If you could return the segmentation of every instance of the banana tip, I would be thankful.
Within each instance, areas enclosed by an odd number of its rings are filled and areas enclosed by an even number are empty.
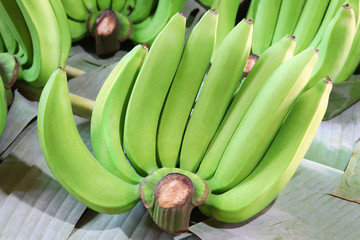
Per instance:
[[[147,43],[143,43],[142,46],[144,49],[148,50]]]
[[[214,9],[209,10],[214,14],[217,14],[215,7]]]
[[[353,8],[348,4],[344,4],[344,5],[341,6],[348,9],[349,9]]]
[[[249,23],[252,24],[253,23],[253,19],[251,18],[245,21]]]
[[[330,77],[328,76],[325,78],[322,79],[327,83],[332,84],[332,81]]]

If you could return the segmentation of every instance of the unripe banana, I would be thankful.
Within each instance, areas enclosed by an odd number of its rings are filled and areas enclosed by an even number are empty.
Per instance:
[[[138,23],[144,20],[149,16],[150,16],[152,12],[156,6],[158,1],[156,0],[136,0],[135,3],[134,9],[129,16],[130,20],[134,23]]]
[[[71,19],[79,21],[85,21],[88,19],[89,15],[89,13],[84,4],[82,0],[61,0],[66,13]]]
[[[315,67],[310,80],[306,88],[308,89],[318,82],[318,80],[328,76],[331,78],[336,78],[344,64],[351,48],[352,43],[356,32],[355,19],[354,13],[351,7],[347,5],[343,5],[339,10],[335,17],[333,18],[328,27],[319,46],[319,59]]]
[[[295,41],[293,37],[288,37],[288,35],[270,47],[261,55],[249,74],[243,82],[230,106],[207,151],[201,163],[197,174],[201,176],[204,179],[210,179],[213,175],[217,167],[223,153],[232,136],[249,106],[250,106],[254,99],[268,79],[268,77],[284,62],[292,57],[295,47]]]
[[[102,10],[109,9],[111,8],[111,4],[112,0],[97,0],[97,4],[99,9]]]
[[[112,10],[116,12],[120,12],[123,11],[126,3],[126,0],[112,0],[111,6]]]
[[[128,102],[133,86],[147,51],[146,47],[139,45],[134,48],[122,58],[112,71],[104,83],[96,99],[93,110],[91,120],[91,142],[95,158],[111,173],[123,180],[130,183],[139,183],[142,179],[134,170],[129,163],[124,154],[122,140],[125,115]]]
[[[285,62],[270,76],[253,101],[239,124],[224,152],[214,175],[208,182],[210,189],[215,193],[221,193],[232,188],[244,179],[255,167],[259,162],[270,144],[292,105],[307,84],[318,57],[317,51],[311,48],[309,48]]]
[[[319,28],[330,0],[310,0],[305,2],[305,4],[298,21],[293,35],[295,35],[297,43],[296,45],[295,54],[297,54],[307,48],[315,36]]]
[[[202,212],[221,221],[228,222],[239,222],[250,218],[262,210],[276,198],[290,180],[305,154],[311,143],[326,111],[329,96],[332,86],[330,82],[321,80],[317,85],[302,94],[295,103],[290,112],[260,163],[248,177],[228,191],[219,195],[210,194],[203,205],[199,207]]]
[[[250,3],[248,10],[247,9],[246,19],[254,19],[256,16],[257,4],[258,6],[259,0],[251,0]]]
[[[180,168],[190,171],[196,171],[206,150],[220,123],[230,103],[237,84],[240,80],[243,70],[250,52],[253,26],[252,22],[244,19],[230,32],[221,45],[212,63],[212,65],[207,75],[187,126],[185,132],[180,154]]]
[[[201,83],[208,68],[215,43],[218,18],[218,13],[209,10],[200,20],[193,29],[187,41],[175,76],[162,111],[158,132],[157,141],[157,151],[160,163],[162,167],[175,167],[178,159],[181,144],[186,125],[197,94],[199,90]]]
[[[40,144],[44,157],[51,171],[59,183],[75,198],[82,203],[96,211],[109,214],[117,214],[125,212],[131,209],[140,200],[139,191],[139,185],[134,185],[127,183],[110,173],[97,162],[82,140],[77,129],[73,116],[67,84],[66,73],[61,69],[56,69],[43,89],[39,102],[38,121],[37,125]]]
[[[168,23],[156,38],[150,50],[138,75],[137,79],[130,97],[125,119],[124,136],[124,143],[125,151],[130,161],[139,174],[145,175],[157,169],[156,152],[156,139],[158,123],[164,102],[174,76],[180,60],[184,45],[185,25],[186,20],[181,14],[177,13],[172,17]]]
[[[282,38],[287,35],[292,35],[294,31],[299,18],[303,9],[304,3],[305,5],[305,0],[282,0],[281,5],[280,11],[278,17],[277,22],[272,41],[272,45],[278,41]]]
[[[351,48],[344,64],[340,71],[333,81],[334,82],[341,82],[345,81],[350,78],[352,74],[353,74],[360,63],[360,28],[358,28],[354,37],[354,39],[352,43]]]
[[[89,13],[93,13],[98,11],[97,1],[95,0],[82,0],[85,7],[88,11]]]
[[[7,96],[6,91],[4,87],[3,81],[0,75],[0,136],[1,136],[5,128],[5,126],[7,118]]]
[[[252,53],[257,55],[261,55],[271,44],[273,36],[277,21],[278,15],[280,10],[281,0],[271,0],[273,1],[265,0],[258,0],[256,8],[256,14],[254,18],[254,29],[252,47]]]
[[[81,22],[73,20],[69,18],[67,19],[70,29],[70,31],[72,42],[75,42],[80,40],[84,38],[89,32],[88,33],[87,22],[85,21]]]

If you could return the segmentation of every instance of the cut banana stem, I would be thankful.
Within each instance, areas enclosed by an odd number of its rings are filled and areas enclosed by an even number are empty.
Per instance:
[[[193,172],[197,170],[208,146],[223,118],[229,105],[238,82],[240,81],[245,65],[249,55],[251,46],[253,25],[251,21],[243,19],[229,34],[222,43],[213,61],[200,92],[191,116],[186,128],[181,148],[180,157],[180,168]]]
[[[237,222],[244,221],[248,219],[261,211],[274,200],[287,184],[295,172],[310,145],[321,122],[326,110],[330,93],[332,88],[332,83],[328,80],[321,80],[315,86],[301,95],[295,103],[286,119],[282,125],[266,153],[260,162],[248,177],[225,193],[218,195],[210,194],[203,205],[200,206],[200,210],[205,214],[225,222]]]
[[[226,113],[226,114],[211,143],[201,163],[197,173],[204,179],[209,179],[213,176],[221,158],[232,136],[244,115],[249,107],[269,78],[270,75],[284,62],[292,57],[295,47],[295,41],[293,37],[284,37],[284,38],[270,47],[261,55],[253,68],[238,90],[235,97]]]
[[[301,53],[291,58],[278,67],[266,82],[258,93],[241,120],[230,140],[222,156],[214,175],[208,182],[211,191],[215,193],[221,193],[230,189],[246,178],[259,162],[273,139],[280,126],[294,102],[303,90],[310,78],[311,73],[319,56],[313,48],[309,48]]]
[[[145,59],[142,67],[138,75],[137,79],[130,97],[125,119],[124,134],[124,143],[125,151],[130,161],[139,174],[145,176],[158,168],[156,152],[156,139],[161,112],[168,92],[180,60],[184,45],[185,29],[186,18],[177,12],[170,20],[156,38]]]
[[[117,214],[125,212],[134,207],[140,199],[139,190],[139,185],[133,185],[125,182],[107,171],[93,156],[84,143],[77,129],[73,116],[71,107],[70,96],[68,91],[66,73],[61,69],[57,69],[51,76],[43,90],[41,96],[39,103],[37,123],[40,146],[45,159],[51,171],[59,183],[76,199],[87,206],[96,211],[108,214]]]
[[[187,123],[197,94],[199,90],[202,81],[210,63],[210,59],[214,48],[218,18],[217,13],[209,10],[200,20],[193,29],[187,41],[175,76],[162,111],[157,138],[157,152],[161,167],[175,167],[178,161],[179,152],[185,129]]]
[[[356,32],[355,19],[354,13],[352,8],[348,5],[343,5],[339,10],[336,15],[329,24],[327,29],[319,46],[319,59],[315,67],[310,80],[306,88],[308,89],[315,85],[319,79],[326,77],[334,78],[335,79],[340,72],[345,63],[350,51],[353,40]]]

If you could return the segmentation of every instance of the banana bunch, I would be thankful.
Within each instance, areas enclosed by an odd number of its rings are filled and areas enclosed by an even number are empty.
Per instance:
[[[319,58],[317,49],[308,48],[295,55],[296,44],[294,37],[285,36],[265,50],[244,80],[243,71],[251,50],[253,39],[253,22],[244,19],[237,24],[223,40],[214,57],[214,53],[218,23],[218,14],[212,9],[202,16],[185,41],[186,18],[178,13],[171,18],[155,39],[149,51],[145,45],[137,45],[119,61],[104,83],[95,101],[91,119],[91,141],[93,155],[88,149],[79,135],[73,117],[65,72],[60,68],[53,72],[42,93],[39,104],[38,123],[38,132],[41,148],[48,166],[56,178],[71,195],[84,204],[97,211],[109,214],[116,214],[128,211],[141,199],[156,224],[165,231],[179,233],[187,230],[191,211],[197,205],[203,213],[225,222],[237,222],[245,220],[259,212],[275,199],[291,178],[308,148],[327,108],[328,98],[332,87],[331,80],[319,78],[312,88],[308,85]],[[240,89],[235,88],[241,80]]]
[[[330,76],[335,83],[346,81],[353,73],[360,62],[360,33],[359,26],[360,4],[359,0],[278,0],[271,1],[261,0],[251,0],[247,14],[247,18],[254,18],[254,33],[252,47],[252,53],[258,55],[262,54],[265,50],[277,42],[287,34],[296,36],[296,46],[294,54],[298,54],[308,47],[313,47],[319,49],[319,59],[309,84],[309,87],[313,86],[318,80],[320,76]]]
[[[21,79],[36,87],[43,87],[53,71],[60,67],[65,67],[70,50],[71,44],[70,30],[68,24],[63,24],[67,17],[64,9],[61,0],[15,0],[1,0],[0,3],[0,50],[1,54],[0,59],[0,64],[2,68],[3,81],[8,89],[14,83],[16,79]]]
[[[119,49],[119,43],[126,41],[128,39],[136,43],[146,43],[150,45],[160,31],[174,14],[182,10],[186,0],[74,0],[61,0],[66,11],[68,24],[69,24],[73,41],[77,41],[89,35],[95,36],[96,44],[96,50],[98,55],[104,54],[115,51]]]

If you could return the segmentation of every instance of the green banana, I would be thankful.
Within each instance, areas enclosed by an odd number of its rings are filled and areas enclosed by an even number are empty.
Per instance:
[[[276,25],[279,12],[280,12],[281,0],[271,0],[273,1],[265,0],[258,0],[256,8],[256,14],[254,17],[254,29],[252,47],[252,53],[257,55],[261,55],[271,44],[274,32]]]
[[[181,11],[185,3],[185,0],[159,0],[156,9],[154,13],[148,17],[150,20],[145,19],[147,24],[143,24],[142,22],[132,25],[134,26],[129,38],[131,40],[137,43],[146,43],[150,46],[154,40],[157,35],[166,24],[171,17],[178,12],[182,12]],[[142,27],[136,26],[141,25]]]
[[[329,24],[325,32],[322,40],[319,46],[319,59],[315,67],[310,80],[306,88],[308,89],[318,82],[318,80],[328,76],[335,79],[343,67],[349,53],[356,32],[355,19],[354,13],[351,7],[347,5],[343,5],[338,11],[336,15]]]
[[[111,7],[112,0],[97,0],[97,4],[99,9],[101,10],[110,9]]]
[[[6,49],[4,41],[1,35],[1,32],[0,35],[0,53],[6,52]]]
[[[4,87],[3,81],[0,75],[0,136],[1,136],[5,128],[5,126],[7,118],[7,97],[6,91]]]
[[[60,66],[61,62],[62,52],[61,53],[62,38],[57,20],[50,3],[48,0],[16,0],[19,7],[23,15],[29,29],[32,41],[33,53],[33,58],[32,65],[28,68],[23,68],[21,77],[31,85],[39,87],[44,86],[52,72]]]
[[[22,56],[17,58],[19,64],[26,67],[32,65],[33,55],[32,43],[31,40],[30,33],[27,26],[23,16],[18,6],[15,1],[11,0],[0,0],[0,13],[5,19],[4,23],[8,26],[18,45],[19,50],[23,52]]]
[[[96,99],[92,113],[91,122],[91,143],[95,158],[111,173],[125,181],[131,183],[139,183],[143,180],[134,170],[129,163],[124,154],[122,136],[123,138],[123,128],[127,104],[138,72],[147,53],[147,47],[139,45],[134,48],[122,58],[112,71],[104,83]]]
[[[73,20],[69,18],[67,19],[70,30],[70,31],[72,42],[75,42],[80,40],[84,38],[88,33],[88,26],[86,21],[81,22]]]
[[[211,5],[211,9],[216,9],[216,11],[219,15],[218,25],[216,37],[215,52],[216,52],[219,47],[224,39],[234,27],[236,22],[236,18],[239,6],[241,0],[214,0]],[[215,57],[216,53],[214,53]]]
[[[207,147],[215,133],[230,103],[237,84],[240,80],[242,73],[250,52],[253,26],[252,22],[244,19],[232,30],[224,40],[219,49],[204,82],[184,134],[183,140],[180,153],[180,168],[193,172],[196,171],[206,150]]]
[[[72,43],[70,28],[70,27],[67,20],[68,19],[64,8],[61,2],[61,0],[49,0],[50,3],[58,23],[58,27],[60,31],[61,41],[60,40],[61,45],[60,47],[61,51],[60,62],[60,67],[64,68],[66,65],[70,51]]]
[[[296,45],[295,54],[297,54],[307,48],[315,36],[320,26],[324,16],[327,8],[329,4],[329,0],[309,0],[311,1],[306,1],[295,29],[293,35],[295,35],[297,43]]]
[[[213,3],[215,0],[198,0],[199,3],[206,7],[211,7]]]
[[[97,1],[95,0],[82,0],[83,2],[83,4],[89,13],[93,13],[98,11],[99,10],[97,6]]]
[[[351,48],[344,64],[340,71],[337,75],[333,80],[334,83],[342,82],[345,81],[350,78],[352,74],[353,74],[360,63],[360,29],[358,28],[354,37],[354,39],[352,43]]]
[[[230,106],[207,151],[204,156],[197,173],[199,175],[204,179],[210,179],[214,174],[223,153],[232,136],[249,106],[250,106],[254,99],[266,82],[271,74],[284,62],[292,57],[295,47],[295,38],[286,36],[282,39],[270,47],[261,55],[249,74],[243,82]]]
[[[157,142],[157,151],[161,167],[175,167],[176,165],[185,128],[194,102],[202,81],[210,63],[211,56],[215,45],[216,33],[218,18],[217,12],[208,10],[193,29],[187,41],[175,76],[166,100],[161,116],[158,129]]]
[[[126,0],[112,0],[111,5],[111,9],[116,12],[121,12],[125,6],[126,2]]]
[[[279,66],[269,78],[260,90],[244,115],[232,136],[223,154],[213,177],[207,181],[209,186],[213,193],[221,193],[230,189],[246,178],[259,162],[270,144],[293,103],[303,90],[310,78],[311,73],[314,67],[318,57],[317,51],[311,48],[309,48],[288,60]]]
[[[2,38],[6,47],[7,52],[14,54],[16,54],[18,50],[18,44],[9,27],[7,23],[6,16],[2,14],[4,13],[2,12],[0,12],[0,31],[2,35]]]
[[[135,3],[134,9],[129,16],[130,20],[134,23],[138,23],[143,21],[144,20],[149,16],[156,6],[157,5],[157,1],[155,0],[136,0]]]
[[[228,191],[220,195],[210,194],[203,205],[198,208],[205,214],[225,222],[239,222],[250,218],[262,210],[275,199],[290,180],[305,154],[311,143],[326,111],[329,96],[332,86],[331,82],[321,81],[312,88],[301,95],[295,103],[290,112],[260,163],[256,167],[248,177]]]
[[[87,9],[82,0],[61,0],[64,8],[69,18],[79,21],[86,21],[88,18],[89,17],[89,13]]]
[[[139,73],[130,98],[125,118],[124,133],[124,143],[125,151],[131,163],[140,175],[145,175],[157,169],[156,152],[156,140],[157,128],[162,108],[167,94],[179,63],[183,49],[185,30],[185,19],[181,14],[177,13],[172,17],[164,28],[158,35],[154,41],[153,45],[145,59],[142,67]]]
[[[78,132],[73,116],[72,111],[67,83],[66,73],[61,69],[56,69],[50,77],[42,92],[39,103],[38,116],[38,132],[40,144],[44,157],[52,173],[59,182],[74,198],[96,211],[109,214],[116,214],[125,212],[131,209],[140,200],[139,191],[139,185],[133,185],[123,181],[110,173],[98,163],[91,153],[87,148]]]
[[[254,19],[256,16],[257,6],[259,2],[259,0],[251,0],[250,3],[250,4],[247,11],[246,18],[247,19]]]
[[[293,34],[297,23],[304,6],[305,2],[305,0],[296,0],[298,1],[290,0],[282,0],[281,5],[280,11],[278,17],[272,41],[272,45],[278,41],[288,34],[291,35]]]

